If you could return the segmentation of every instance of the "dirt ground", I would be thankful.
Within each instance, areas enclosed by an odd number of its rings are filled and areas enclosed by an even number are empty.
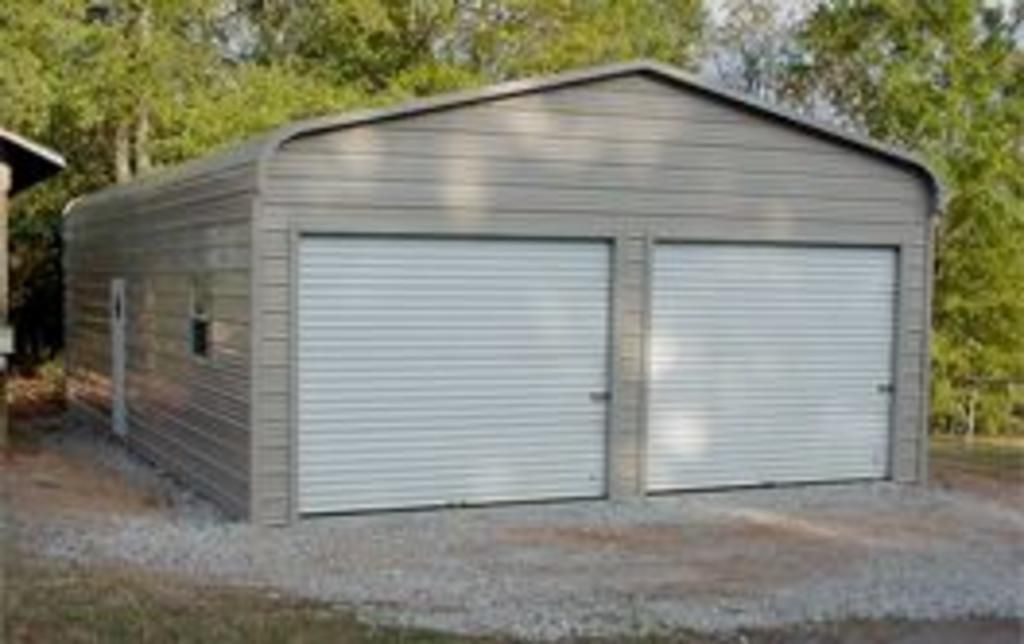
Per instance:
[[[850,514],[842,511],[819,513],[813,521],[769,511],[749,510],[738,511],[730,522],[692,525],[681,530],[678,522],[637,522],[624,525],[515,525],[501,531],[496,540],[506,546],[527,549],[558,549],[577,554],[609,553],[679,559],[682,572],[665,581],[655,581],[664,577],[642,568],[640,574],[650,578],[662,596],[676,593],[717,595],[742,594],[791,582],[812,568],[817,576],[844,570],[864,558],[871,551],[946,538],[958,532],[962,518],[953,513],[933,512],[924,523],[891,513]],[[42,438],[61,429],[60,418],[52,415],[39,418],[26,417],[16,420],[17,438],[3,456],[3,473],[9,506],[36,514],[128,517],[165,514],[171,504],[160,488],[129,480],[119,471],[82,455],[55,448]],[[940,472],[941,486],[966,490],[982,499],[1017,505],[1022,490],[975,474],[951,469]],[[990,537],[1010,543],[1020,543],[1024,532],[1005,527],[992,531]],[[763,551],[782,544],[770,560],[764,560]],[[682,560],[677,556],[680,552],[695,553]]]
[[[467,512],[458,529],[480,534],[458,542],[455,559],[425,563],[416,525],[422,526],[428,540],[437,528],[426,515],[411,515],[411,538],[403,534],[388,543],[401,519],[368,517],[349,521],[345,540],[303,541],[303,552],[320,558],[320,564],[298,563],[366,575],[380,558],[388,573],[399,571],[412,589],[395,602],[436,601],[440,611],[458,601],[457,594],[432,600],[418,585],[445,584],[451,566],[488,570],[514,583],[517,575],[535,577],[554,587],[584,583],[600,594],[626,585],[633,592],[665,602],[739,601],[806,583],[807,578],[826,580],[858,570],[879,553],[914,551],[942,555],[933,545],[968,538],[979,548],[998,543],[1024,549],[1024,534],[1017,523],[996,523],[979,535],[963,525],[964,516],[937,506],[912,517],[895,510],[859,513],[826,504],[777,510],[755,504],[731,509],[726,521],[700,521],[689,524],[655,518],[623,521],[572,520],[549,522],[544,510]],[[56,449],[62,426],[56,416],[22,414],[16,417],[13,446],[2,458],[6,501],[17,514],[58,518],[137,517],[160,522],[175,511],[162,488],[127,476],[120,470],[72,450]],[[647,642],[850,643],[857,642],[1022,644],[1024,632],[1017,620],[980,618],[931,621],[878,619],[816,623],[797,626],[747,629],[715,637],[685,631],[637,640]],[[272,599],[241,594],[242,602],[270,602],[288,628],[278,632],[264,623],[260,628],[279,636],[248,641],[457,642],[514,641],[438,635],[416,631],[353,627],[352,616],[332,610],[317,602],[294,604],[287,587]],[[190,620],[216,630],[217,613],[188,617],[192,608],[180,598],[196,596],[186,579],[136,585],[124,601],[134,607],[144,606],[143,618],[164,620],[169,630],[147,641],[203,641],[202,631],[190,631],[176,620]],[[69,590],[52,578],[73,576],[75,589],[110,581],[110,567],[76,565],[70,574],[63,563],[43,558],[28,569],[16,567],[8,577],[13,596],[59,593]],[[63,620],[80,618],[15,602],[4,607],[10,641],[45,642]],[[965,491],[984,503],[1007,504],[1007,512],[1017,511],[1020,488],[971,473],[968,480],[956,469],[942,472],[941,485]],[[100,623],[82,628],[83,637],[65,641],[106,641],[91,636],[108,631],[132,633],[139,612],[104,601],[87,609]],[[240,557],[252,561],[286,541],[279,530]],[[309,609],[316,615],[309,637],[296,636],[294,614],[304,616]],[[332,520],[312,522],[303,539],[330,533]],[[257,574],[241,586],[262,587]],[[495,546],[508,562],[494,560]],[[183,589],[167,595],[165,587]]]
[[[127,480],[117,469],[98,463],[87,454],[76,454],[54,448],[45,438],[60,434],[63,427],[62,410],[46,387],[16,382],[15,387],[22,391],[22,402],[12,408],[11,445],[0,454],[8,502],[15,507],[30,508],[37,512],[66,512],[87,514],[112,513],[123,515],[158,513],[166,510],[169,502],[158,488]],[[932,458],[931,484],[937,488],[964,492],[983,500],[1005,505],[1014,510],[1024,511],[1024,446],[1019,453],[1003,459],[994,470],[990,461],[980,468],[970,461],[971,455],[949,455],[948,450]],[[626,531],[574,531],[570,529],[541,530],[532,534],[527,528],[510,534],[509,540],[524,542],[551,539],[567,543],[643,551],[672,549],[683,546],[672,526],[647,525],[634,527]],[[864,522],[844,528],[843,539],[854,543],[869,544],[882,533],[903,538],[922,538],[943,533],[956,526],[933,522],[926,526],[908,525],[877,517],[865,517]],[[820,533],[821,528],[808,525],[783,527],[752,515],[746,523],[732,527],[733,534],[720,536],[762,541],[783,538],[797,540]]]
[[[963,491],[983,499],[1001,504],[1018,511],[1024,511],[1024,436],[1009,436],[969,441],[952,437],[937,436],[932,438],[930,454],[930,468],[931,484],[939,488]]]
[[[52,414],[36,417],[23,414],[14,417],[11,422],[13,436],[10,447],[2,453],[3,477],[7,502],[14,508],[44,513],[65,513],[91,515],[110,513],[121,515],[159,512],[166,504],[157,490],[136,486],[116,470],[89,459],[87,455],[78,455],[57,449],[46,438],[62,430],[62,417]]]
[[[933,468],[932,484],[943,489],[955,490],[968,493],[979,498],[998,503],[1019,511],[1024,511],[1024,486],[1018,483],[1011,483],[1004,480],[994,479],[986,474],[963,470],[943,464],[939,464]]]

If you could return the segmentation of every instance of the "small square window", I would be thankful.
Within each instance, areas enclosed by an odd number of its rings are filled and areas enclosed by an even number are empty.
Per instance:
[[[207,358],[209,350],[209,321],[193,318],[191,322],[190,337],[191,335],[191,351],[194,355]]]
[[[209,357],[210,347],[212,296],[208,280],[197,276],[191,280],[190,299],[189,324],[188,334],[190,351],[193,355],[201,357]]]

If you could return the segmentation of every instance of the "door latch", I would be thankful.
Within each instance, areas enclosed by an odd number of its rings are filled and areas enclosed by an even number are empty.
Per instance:
[[[878,393],[894,393],[894,385],[891,383],[882,383],[877,385],[876,389]]]
[[[611,393],[608,391],[592,391],[589,395],[591,401],[596,402],[608,402],[611,398]]]

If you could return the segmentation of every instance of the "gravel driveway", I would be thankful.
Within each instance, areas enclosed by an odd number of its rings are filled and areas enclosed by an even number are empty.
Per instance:
[[[223,521],[209,508],[108,443],[77,431],[49,441],[45,448],[75,463],[95,463],[106,485],[113,477],[127,487],[165,500],[150,510],[120,512],[90,507],[17,502],[32,476],[11,487],[14,501],[5,521],[20,549],[95,564],[127,564],[217,583],[252,585],[341,605],[372,621],[397,622],[461,632],[497,632],[532,638],[645,632],[682,627],[714,631],[856,617],[955,618],[973,616],[1024,617],[1024,513],[959,494],[881,483],[696,494],[655,498],[635,503],[584,502],[318,518],[287,528],[263,528]]]

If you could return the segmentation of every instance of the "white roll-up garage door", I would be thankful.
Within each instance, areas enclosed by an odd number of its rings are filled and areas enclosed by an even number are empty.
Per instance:
[[[895,280],[895,251],[887,249],[708,244],[667,244],[655,246],[648,428],[647,485],[651,491],[784,482],[826,481],[885,477],[888,465]]]
[[[535,499],[601,496],[605,491],[607,354],[610,247],[603,243],[379,238],[312,236],[300,240],[298,315],[298,487],[300,512],[312,513]]]

